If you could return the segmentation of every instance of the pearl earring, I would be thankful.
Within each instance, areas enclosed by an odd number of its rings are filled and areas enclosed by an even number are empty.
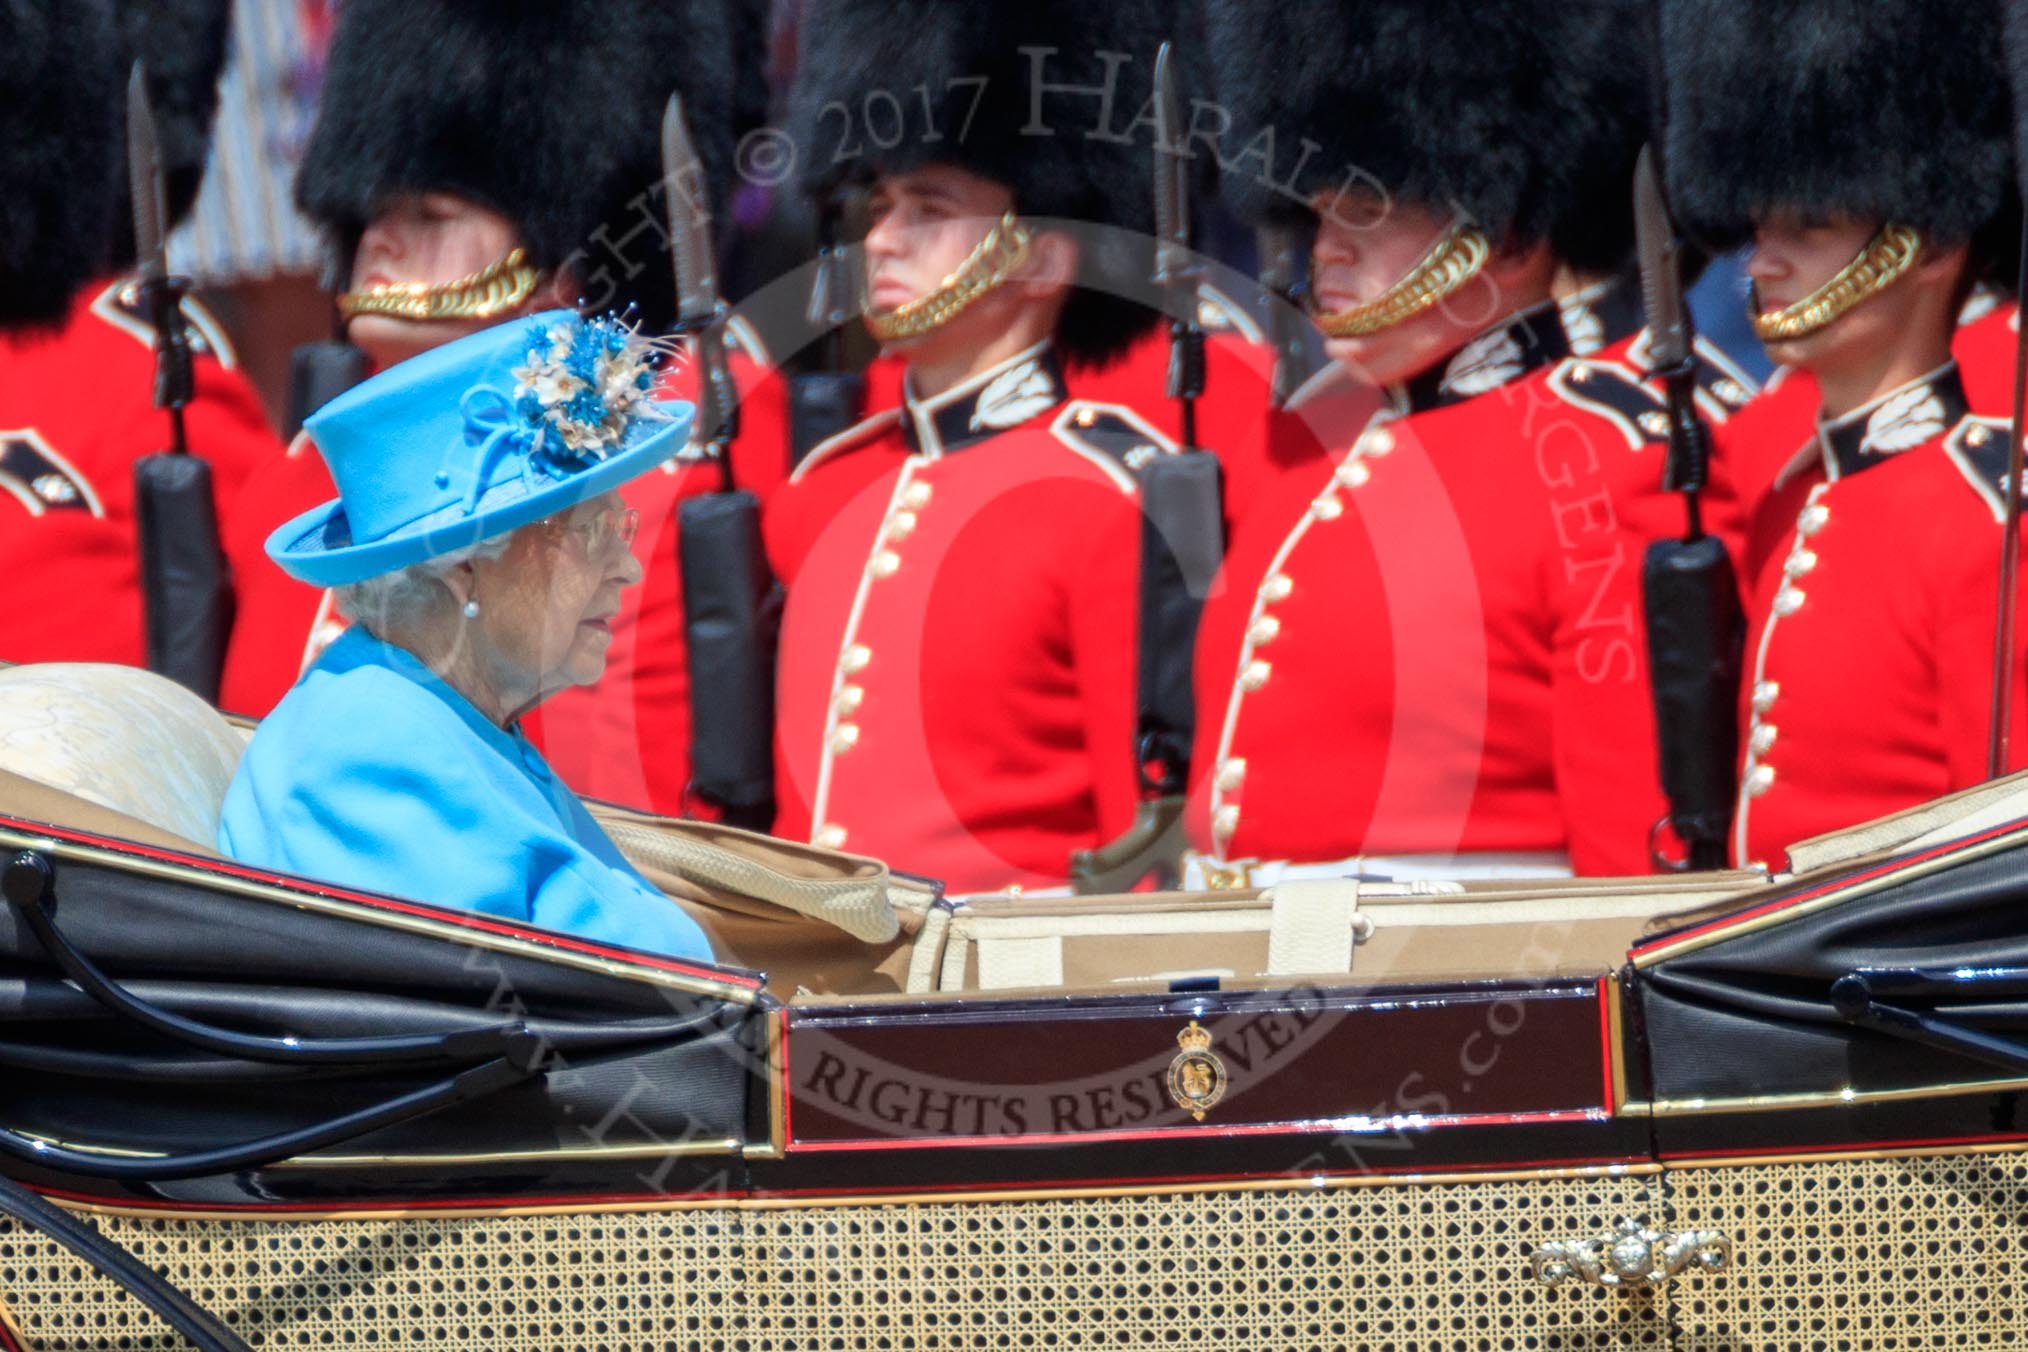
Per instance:
[[[464,605],[462,612],[465,619],[469,620],[476,619],[480,612],[479,603],[475,599],[467,601]]]

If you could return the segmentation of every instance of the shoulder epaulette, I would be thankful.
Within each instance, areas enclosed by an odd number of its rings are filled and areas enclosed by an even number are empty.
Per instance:
[[[773,368],[772,357],[766,345],[753,325],[743,316],[732,316],[727,320],[723,330],[725,347],[728,351],[742,354],[757,367]]]
[[[844,453],[868,441],[885,429],[898,423],[903,411],[895,406],[878,412],[820,442],[809,451],[794,468],[790,475],[791,483],[799,480],[820,463]]]
[[[1759,391],[1756,381],[1715,344],[1700,336],[1696,341],[1696,351],[1699,359],[1698,380],[1700,395],[1710,396],[1706,405],[1715,404],[1718,409],[1717,416],[1722,420],[1746,406]]]
[[[17,498],[33,517],[54,512],[83,512],[103,519],[105,506],[90,480],[33,428],[0,430],[0,491]]]
[[[1135,485],[1135,474],[1155,457],[1179,451],[1180,445],[1128,405],[1072,398],[1061,408],[1049,428],[1051,435],[1068,448],[1106,469],[1122,488],[1131,491]]]
[[[1721,424],[1752,400],[1759,390],[1755,380],[1719,347],[1700,335],[1696,340],[1698,403],[1707,420]],[[1651,332],[1644,327],[1627,349],[1627,360],[1638,373],[1651,373],[1653,364],[1650,359]]]
[[[1992,511],[1996,523],[2004,523],[2011,420],[1967,415],[1945,437],[1945,450],[1967,482]]]
[[[1582,358],[1566,358],[1553,369],[1546,383],[1551,391],[1566,402],[1604,419],[1621,432],[1631,450],[1668,440],[1669,422],[1665,400],[1654,386],[1618,363]]]
[[[1198,323],[1206,332],[1234,334],[1250,344],[1262,344],[1266,339],[1260,323],[1243,306],[1219,289],[1208,284],[1200,284],[1198,291]]]
[[[158,346],[157,329],[140,302],[137,282],[130,278],[109,284],[92,302],[90,310],[105,322],[129,335],[153,352]],[[212,355],[224,368],[231,369],[236,365],[236,355],[223,328],[205,306],[194,297],[185,296],[180,304],[188,326],[189,343],[194,353]]]

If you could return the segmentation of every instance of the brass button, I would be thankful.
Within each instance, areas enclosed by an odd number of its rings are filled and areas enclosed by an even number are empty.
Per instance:
[[[1803,510],[1799,518],[1798,525],[1799,533],[1805,537],[1816,534],[1827,524],[1829,515],[1828,509],[1820,504],[1813,504]]]
[[[928,504],[932,495],[932,488],[929,483],[917,480],[911,483],[902,496],[899,506],[908,511],[919,512]]]
[[[1984,446],[1989,439],[1989,432],[1984,426],[1975,426],[1968,431],[1965,440],[1968,445],[1976,448]]]
[[[876,579],[885,579],[893,576],[901,568],[901,557],[893,550],[882,550],[874,555],[867,566],[869,570]]]
[[[860,730],[857,725],[849,723],[839,723],[832,732],[829,739],[829,748],[833,755],[843,755],[852,750],[860,741]]]
[[[1791,616],[1801,608],[1806,599],[1805,592],[1791,585],[1785,584],[1777,591],[1773,601],[1773,609],[1778,616],[1785,617]]]
[[[1270,603],[1277,603],[1286,600],[1292,593],[1294,585],[1292,580],[1288,575],[1278,573],[1269,577],[1260,589],[1260,595]]]
[[[1246,772],[1246,761],[1242,758],[1230,758],[1220,763],[1215,780],[1216,786],[1222,793],[1237,793],[1243,785]]]
[[[1753,690],[1751,703],[1754,711],[1759,714],[1766,714],[1779,698],[1780,689],[1779,682],[1764,680],[1756,683]]]
[[[1772,788],[1777,774],[1771,765],[1755,765],[1748,777],[1746,788],[1750,797],[1759,797],[1767,793]]]
[[[1395,434],[1388,428],[1383,426],[1370,429],[1360,437],[1355,447],[1358,452],[1365,455],[1384,456],[1395,448],[1397,443]]]
[[[1805,576],[1817,566],[1820,557],[1813,551],[1799,546],[1790,553],[1784,565],[1785,574],[1790,578],[1799,578]]]
[[[853,644],[847,648],[841,657],[839,666],[842,673],[848,676],[856,675],[864,670],[871,661],[872,655],[870,648],[862,644]]]
[[[1279,634],[1281,627],[1280,621],[1272,615],[1264,615],[1249,627],[1248,638],[1255,647],[1264,646],[1272,642]]]
[[[819,829],[812,840],[817,847],[832,850],[839,850],[843,848],[847,839],[847,832],[844,827],[834,824],[826,824]]]
[[[1271,664],[1261,660],[1254,660],[1246,664],[1239,679],[1240,686],[1247,692],[1257,691],[1265,685],[1271,672]]]
[[[845,685],[839,690],[833,702],[833,709],[839,717],[848,717],[856,712],[864,701],[865,691],[863,687],[856,685]]]
[[[1755,756],[1763,756],[1772,749],[1778,738],[1778,729],[1774,724],[1758,723],[1753,728],[1749,741],[1750,749]]]
[[[914,512],[902,511],[895,514],[887,524],[886,533],[891,540],[902,540],[912,534],[920,520]]]
[[[1372,478],[1372,470],[1362,460],[1354,459],[1339,467],[1335,476],[1339,482],[1351,489],[1363,487]]]
[[[1230,840],[1235,833],[1239,822],[1239,809],[1231,804],[1217,809],[1212,818],[1212,831],[1215,837],[1221,841]]]
[[[1333,521],[1343,514],[1344,506],[1335,495],[1327,493],[1314,501],[1310,508],[1311,515],[1320,521]]]

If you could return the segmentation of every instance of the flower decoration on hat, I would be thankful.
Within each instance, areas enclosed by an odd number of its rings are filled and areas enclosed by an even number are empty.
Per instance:
[[[601,462],[619,450],[639,425],[670,419],[653,395],[658,369],[681,350],[675,341],[646,339],[619,318],[610,315],[588,320],[572,317],[547,327],[531,341],[522,365],[514,368],[511,400],[487,386],[467,395],[465,411],[469,428],[483,438],[479,465],[466,508],[470,511],[487,484],[492,465],[509,449],[524,456],[524,477],[536,471],[553,480],[561,480]]]
[[[671,349],[642,338],[620,320],[609,316],[587,321],[568,321],[552,326],[529,351],[526,363],[513,372],[519,387],[515,409],[532,430],[531,454],[556,464],[566,473],[603,459],[620,444],[639,418],[661,418],[651,394],[660,357]]]

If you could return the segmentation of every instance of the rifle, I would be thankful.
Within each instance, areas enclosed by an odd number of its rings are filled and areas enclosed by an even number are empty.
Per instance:
[[[781,595],[764,558],[758,497],[735,484],[730,449],[738,430],[738,393],[726,363],[726,307],[718,293],[703,170],[688,131],[680,95],[671,94],[662,122],[662,155],[678,303],[677,332],[693,336],[701,372],[694,436],[711,447],[721,471],[718,490],[678,505],[679,545],[692,712],[690,792],[733,825],[765,830],[774,817],[773,730],[775,659]]]
[[[1703,530],[1700,497],[1708,478],[1711,438],[1696,405],[1695,325],[1683,299],[1678,240],[1666,204],[1652,146],[1641,153],[1633,190],[1644,309],[1651,337],[1651,368],[1666,386],[1670,438],[1663,487],[1684,496],[1687,529],[1681,541],[1656,541],[1647,547],[1643,565],[1643,591],[1662,783],[1670,806],[1666,821],[1686,847],[1686,858],[1673,867],[1695,869],[1723,868],[1735,800],[1738,745],[1738,697],[1745,626],[1731,561],[1723,545]],[[1650,848],[1658,864],[1669,864],[1654,847]]]
[[[1181,405],[1181,451],[1173,456],[1155,456],[1141,471],[1142,520],[1136,757],[1144,798],[1128,832],[1096,850],[1076,852],[1072,860],[1073,884],[1080,893],[1126,891],[1151,873],[1175,868],[1185,846],[1181,827],[1195,724],[1192,658],[1201,606],[1224,553],[1219,460],[1198,446],[1195,406],[1205,387],[1205,336],[1198,319],[1197,292],[1201,270],[1190,247],[1189,176],[1182,148],[1171,141],[1171,130],[1182,126],[1171,44],[1164,42],[1156,59],[1155,197],[1157,236],[1153,282],[1164,291],[1171,320],[1168,394]]]
[[[854,314],[849,251],[838,242],[842,207],[834,200],[825,202],[819,218],[819,249],[806,319],[815,331],[825,334],[823,369],[798,373],[789,383],[790,454],[797,465],[815,446],[856,424],[864,414],[865,376],[846,367],[843,333]]]
[[[211,466],[189,451],[183,410],[193,396],[192,350],[182,305],[189,283],[168,273],[165,248],[166,196],[159,141],[142,62],[136,61],[130,73],[126,108],[129,170],[142,302],[157,332],[154,404],[170,413],[170,449],[144,456],[135,463],[136,514],[148,667],[216,703],[231,615],[229,576],[221,547]]]

